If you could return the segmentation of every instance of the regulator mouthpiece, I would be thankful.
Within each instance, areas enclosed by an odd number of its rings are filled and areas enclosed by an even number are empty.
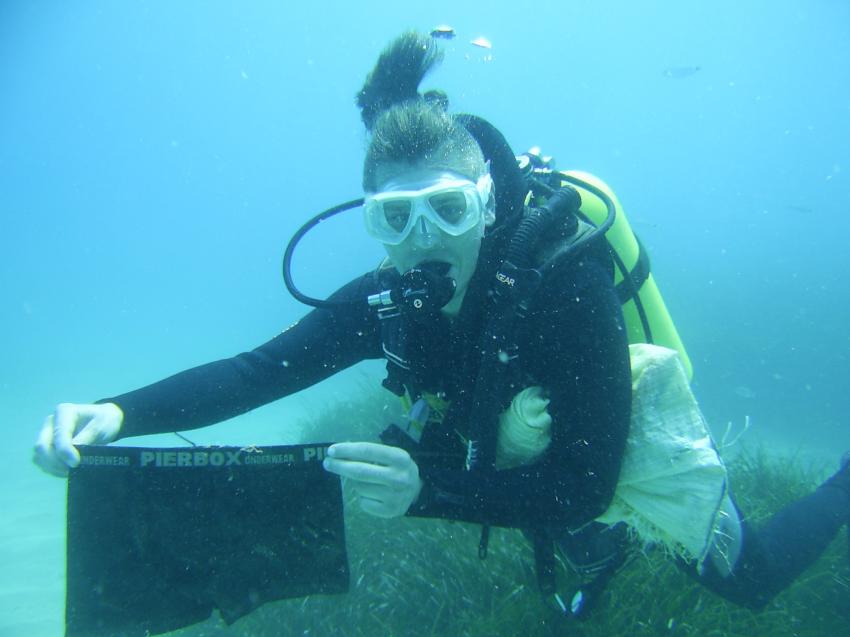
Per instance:
[[[455,280],[448,276],[449,264],[442,262],[425,262],[404,273],[398,286],[369,297],[368,302],[370,306],[380,306],[397,305],[401,310],[414,316],[425,315],[438,311],[448,303],[454,295],[456,284]]]

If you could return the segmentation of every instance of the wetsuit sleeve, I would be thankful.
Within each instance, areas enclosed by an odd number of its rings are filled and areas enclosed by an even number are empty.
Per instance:
[[[236,416],[312,385],[364,359],[382,356],[376,322],[363,304],[350,304],[339,310],[316,309],[273,339],[251,351],[184,371],[156,383],[128,393],[98,401],[116,403],[124,413],[121,437],[185,430],[207,426]],[[332,300],[364,299],[373,278],[367,275],[348,284],[332,296]]]
[[[424,462],[419,469],[425,486],[408,514],[430,517],[444,517],[504,526],[527,527],[553,526],[575,528],[599,516],[609,505],[617,482],[628,431],[631,403],[631,384],[628,346],[620,305],[608,272],[591,260],[548,277],[545,290],[520,339],[528,372],[550,395],[549,412],[553,419],[551,444],[541,460],[533,464],[508,470],[470,473],[459,469],[430,468]]]

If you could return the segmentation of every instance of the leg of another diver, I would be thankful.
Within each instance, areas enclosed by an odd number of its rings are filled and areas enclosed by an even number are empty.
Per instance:
[[[850,462],[845,461],[840,471],[811,493],[782,509],[759,528],[755,528],[740,516],[730,498],[723,504],[726,521],[701,573],[691,566],[686,566],[686,570],[709,589],[734,602],[753,609],[761,609],[776,595],[785,588],[819,557],[842,526],[850,521]]]

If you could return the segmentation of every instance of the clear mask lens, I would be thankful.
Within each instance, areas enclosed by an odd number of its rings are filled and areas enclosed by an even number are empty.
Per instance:
[[[441,180],[423,189],[407,191],[389,191],[367,196],[363,206],[368,233],[384,243],[396,245],[404,241],[423,218],[450,236],[459,236],[479,224],[493,184],[488,173],[476,183],[466,180]]]

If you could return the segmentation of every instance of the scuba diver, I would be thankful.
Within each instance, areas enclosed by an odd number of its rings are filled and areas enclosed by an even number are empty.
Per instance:
[[[190,369],[143,388],[88,404],[61,403],[42,425],[33,460],[48,473],[63,476],[80,462],[76,445],[105,445],[121,438],[206,427],[301,390],[365,359],[387,360],[385,387],[405,401],[407,417],[381,434],[381,442],[340,442],[329,447],[324,467],[348,480],[365,512],[385,518],[407,515],[459,520],[483,525],[479,553],[485,556],[490,525],[521,528],[533,544],[540,587],[568,615],[581,615],[589,607],[579,596],[565,603],[554,588],[554,552],[556,545],[570,563],[605,580],[622,562],[628,540],[624,525],[596,521],[609,510],[628,460],[635,366],[630,350],[634,323],[646,335],[662,322],[661,308],[639,302],[645,286],[653,285],[645,258],[625,267],[604,236],[616,225],[617,203],[599,180],[553,172],[537,152],[517,158],[499,131],[479,116],[448,113],[445,93],[418,93],[420,81],[442,58],[434,38],[408,31],[383,51],[356,99],[370,137],[363,170],[364,197],[318,215],[297,234],[284,256],[284,278],[296,297],[317,307],[288,329],[252,351]],[[850,461],[814,492],[779,512],[760,529],[753,529],[736,508],[721,479],[711,509],[711,533],[696,559],[680,561],[693,577],[722,596],[751,608],[761,608],[819,556],[850,516]],[[296,289],[287,267],[298,238],[321,219],[362,204],[367,233],[384,245],[388,257],[378,270],[357,277],[325,300],[311,299]],[[676,369],[685,374],[690,367],[674,329],[662,341],[673,351]],[[583,212],[592,200],[602,207],[596,222]]]

